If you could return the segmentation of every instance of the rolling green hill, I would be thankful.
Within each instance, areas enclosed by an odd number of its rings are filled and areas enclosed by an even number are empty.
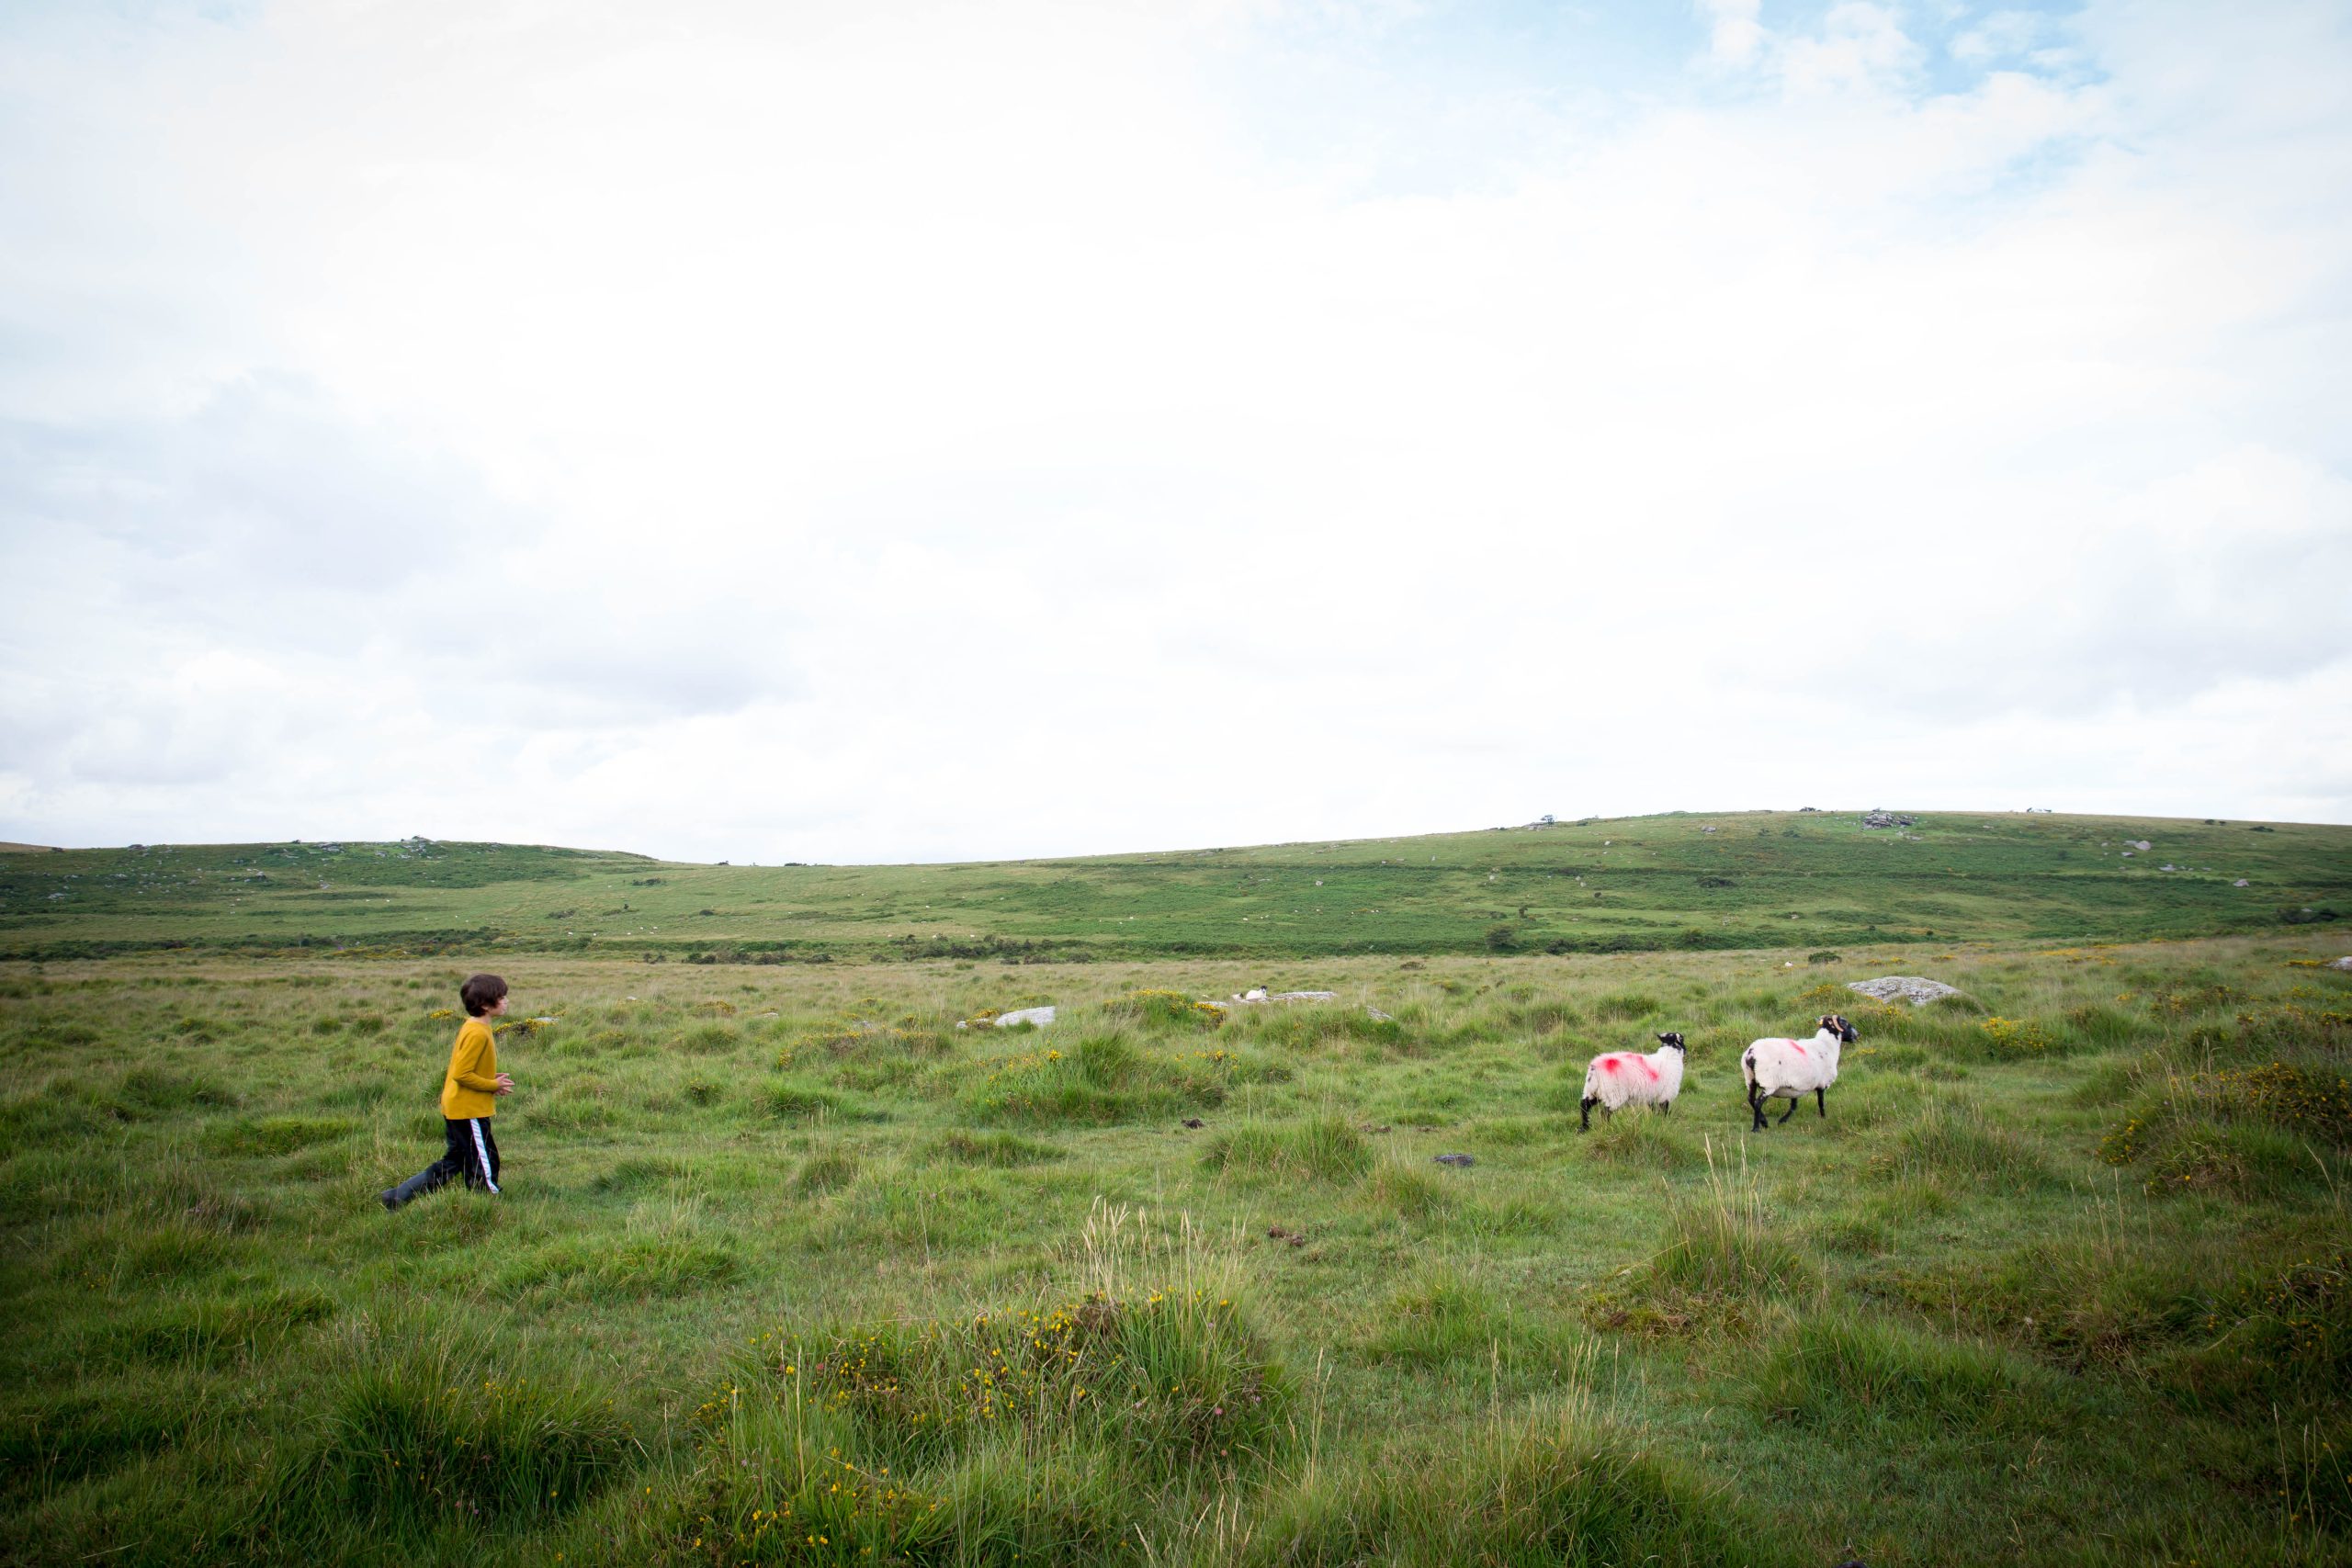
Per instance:
[[[1869,829],[1855,812],[1673,814],[1419,837],[1125,854],[1080,859],[870,867],[696,865],[561,848],[433,841],[145,846],[0,852],[0,957],[64,957],[180,946],[423,953],[497,946],[749,963],[901,956],[1000,958],[1765,948],[1911,941],[2132,939],[2247,931],[2352,909],[2352,827],[1984,813],[1920,813],[1909,827]]]

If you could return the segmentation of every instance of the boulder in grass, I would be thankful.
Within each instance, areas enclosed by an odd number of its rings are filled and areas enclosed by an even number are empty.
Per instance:
[[[1057,1013],[1057,1007],[1049,1005],[1018,1010],[1001,1013],[984,1011],[956,1023],[955,1027],[958,1030],[992,1027],[1010,1027],[1026,1023],[1039,1028],[1054,1022]]]
[[[1898,998],[1909,1001],[1916,1007],[1948,997],[1960,994],[1959,988],[1936,980],[1917,976],[1887,976],[1871,980],[1849,983],[1848,987],[1882,1001],[1891,1001]]]

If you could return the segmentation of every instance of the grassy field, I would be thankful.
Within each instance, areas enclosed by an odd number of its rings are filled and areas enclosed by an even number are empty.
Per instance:
[[[2330,826],[1967,813],[1924,813],[1907,829],[1868,829],[1851,811],[1661,816],[1426,837],[1027,862],[876,867],[679,865],[628,855],[508,845],[430,842],[187,846],[0,853],[0,958],[68,959],[191,945],[236,952],[324,947],[391,956],[562,951],[731,963],[876,958],[1045,959],[1721,950],[1910,942],[2127,940],[2256,931],[2332,910],[2352,913],[2352,829]]]
[[[2332,1563],[2352,1554],[2351,976],[2327,969],[2342,929],[2278,923],[2278,907],[2341,877],[2342,830],[2170,826],[2151,857],[2212,872],[2125,870],[2081,822],[1965,818],[1901,843],[1804,818],[1646,821],[1629,844],[1601,828],[1224,854],[1165,897],[1169,930],[1207,931],[1214,897],[1253,911],[1312,854],[1413,930],[1568,925],[1574,874],[1685,926],[1700,863],[1735,882],[1730,927],[1798,914],[1770,950],[1592,954],[1123,957],[1124,933],[1084,933],[1096,963],[1012,966],[976,958],[757,968],[646,964],[634,952],[490,956],[514,984],[503,1198],[446,1190],[389,1216],[372,1195],[434,1156],[456,981],[479,959],[188,953],[0,965],[0,1224],[6,1244],[0,1561],[72,1562],[1588,1564]],[[458,852],[401,863],[395,902],[523,923],[594,891],[763,930],[717,889],[788,889],[801,874],[516,852],[473,881]],[[1750,1134],[1735,1065],[1740,1046],[1830,1010],[1859,1027],[1827,1112]],[[1108,898],[1138,861],[806,875],[1002,891],[1001,923],[880,920],[874,932],[1069,933],[1020,900]],[[1576,1131],[1585,1060],[1672,1027],[1691,1043],[1684,1101]],[[1857,946],[1808,963],[1823,931],[1988,926],[2001,901],[1958,880],[2050,844],[2069,836],[1998,943]],[[2014,938],[2088,909],[2120,924],[2219,919],[2246,875],[2259,934],[2055,949]],[[1870,1004],[1842,983],[1893,971],[1948,979],[1965,996],[1919,1010]],[[1791,868],[1784,822],[1911,902]],[[1207,1012],[1190,1003],[1260,982],[1336,990],[1334,1002]],[[11,926],[15,943],[170,931],[163,906],[108,923]],[[291,930],[153,883],[212,935]],[[1046,1031],[956,1028],[978,1010],[1052,1001],[1064,1012]]]

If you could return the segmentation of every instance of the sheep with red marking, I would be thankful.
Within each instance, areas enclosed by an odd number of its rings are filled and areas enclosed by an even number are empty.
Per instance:
[[[1778,1121],[1784,1124],[1794,1112],[1804,1092],[1815,1093],[1820,1115],[1826,1120],[1826,1090],[1837,1078],[1842,1045],[1856,1042],[1858,1033],[1841,1015],[1824,1015],[1817,1020],[1817,1033],[1810,1042],[1786,1038],[1756,1039],[1741,1055],[1741,1068],[1754,1121],[1752,1130],[1768,1130],[1763,1106],[1772,1098],[1787,1098],[1791,1106]]]
[[[1657,1035],[1662,1049],[1648,1055],[1629,1052],[1609,1053],[1594,1058],[1589,1066],[1583,1089],[1580,1131],[1589,1131],[1589,1111],[1598,1104],[1612,1113],[1625,1104],[1654,1104],[1668,1111],[1683,1082],[1686,1049],[1682,1033],[1670,1032]]]

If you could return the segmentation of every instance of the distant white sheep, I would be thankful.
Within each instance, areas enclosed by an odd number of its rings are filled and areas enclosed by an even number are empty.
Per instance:
[[[1580,1131],[1589,1131],[1589,1111],[1597,1104],[1612,1113],[1626,1104],[1657,1104],[1662,1111],[1668,1111],[1683,1082],[1686,1055],[1684,1035],[1670,1032],[1657,1035],[1662,1049],[1651,1055],[1627,1052],[1605,1054],[1593,1059],[1587,1069],[1583,1091]]]
[[[1826,1089],[1836,1081],[1842,1045],[1855,1042],[1858,1033],[1840,1014],[1819,1017],[1816,1035],[1809,1043],[1783,1037],[1755,1040],[1741,1055],[1741,1068],[1754,1121],[1752,1130],[1768,1130],[1763,1106],[1771,1098],[1788,1098],[1791,1106],[1779,1120],[1782,1124],[1792,1115],[1804,1092],[1814,1092],[1821,1116],[1826,1119]]]

